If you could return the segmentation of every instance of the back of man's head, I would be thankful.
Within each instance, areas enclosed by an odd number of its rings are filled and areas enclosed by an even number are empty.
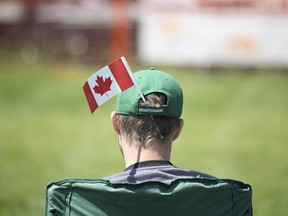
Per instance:
[[[172,133],[178,126],[180,121],[180,117],[182,113],[183,99],[182,89],[176,80],[171,76],[164,72],[153,69],[145,70],[134,73],[133,75],[142,93],[144,94],[146,102],[142,100],[140,95],[135,86],[120,94],[117,99],[116,112],[118,116],[117,120],[122,133],[124,135],[133,143],[139,144],[145,148],[149,148],[155,144],[163,144],[172,139]]]

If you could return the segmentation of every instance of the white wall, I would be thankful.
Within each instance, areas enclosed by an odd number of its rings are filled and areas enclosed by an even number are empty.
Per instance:
[[[275,66],[288,67],[288,13],[262,13],[251,10],[246,12],[208,11],[200,11],[185,9],[180,12],[176,10],[161,10],[147,7],[143,10],[139,19],[139,24],[138,55],[139,59],[147,64],[163,64],[181,66],[249,66]]]

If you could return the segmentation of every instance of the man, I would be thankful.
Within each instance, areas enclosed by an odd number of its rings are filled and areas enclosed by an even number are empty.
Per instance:
[[[183,97],[182,90],[177,81],[171,76],[164,72],[152,69],[137,72],[133,74],[135,79],[145,97],[146,103],[142,100],[140,95],[135,86],[120,94],[117,99],[116,111],[112,112],[111,116],[113,127],[119,138],[120,149],[125,161],[126,168],[124,172],[104,178],[111,182],[134,183],[139,183],[149,181],[156,181],[163,182],[168,184],[173,181],[180,178],[197,178],[201,177],[214,178],[213,176],[189,170],[177,168],[170,162],[170,158],[172,143],[180,134],[184,123],[180,117],[182,112],[183,102]]]
[[[163,215],[172,216],[179,215],[216,216],[231,215],[252,216],[252,191],[250,186],[237,181],[218,179],[202,173],[178,168],[171,164],[170,157],[172,143],[179,135],[183,126],[183,121],[180,117],[182,112],[183,99],[181,87],[171,76],[163,72],[151,69],[138,72],[134,74],[138,84],[146,99],[143,102],[135,86],[119,95],[115,112],[111,113],[112,123],[116,132],[119,136],[119,145],[125,161],[126,168],[124,172],[107,177],[106,181],[102,179],[69,179],[49,184],[47,188],[46,209],[46,215],[67,215],[67,211],[72,215],[145,215]],[[200,180],[194,178],[206,177]]]

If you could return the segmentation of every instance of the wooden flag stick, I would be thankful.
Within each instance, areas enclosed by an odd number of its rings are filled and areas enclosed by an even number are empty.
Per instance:
[[[131,78],[137,89],[140,94],[141,97],[144,102],[144,103],[148,103],[147,102],[137,83],[132,74],[132,72],[125,58],[126,57],[121,57],[122,62],[123,62],[126,67]]]

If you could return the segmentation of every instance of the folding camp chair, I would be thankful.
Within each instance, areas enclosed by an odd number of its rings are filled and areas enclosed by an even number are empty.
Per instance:
[[[174,181],[169,185],[157,182],[145,182],[140,184],[114,183],[101,179],[68,179],[52,183],[47,186],[46,201],[46,216],[56,216],[60,215],[71,216],[81,215],[90,216],[104,216],[108,215],[127,216],[173,216],[183,216],[187,215],[200,216],[252,216],[252,191],[251,186],[238,181],[221,179],[214,179],[194,178],[192,179],[179,179]]]

